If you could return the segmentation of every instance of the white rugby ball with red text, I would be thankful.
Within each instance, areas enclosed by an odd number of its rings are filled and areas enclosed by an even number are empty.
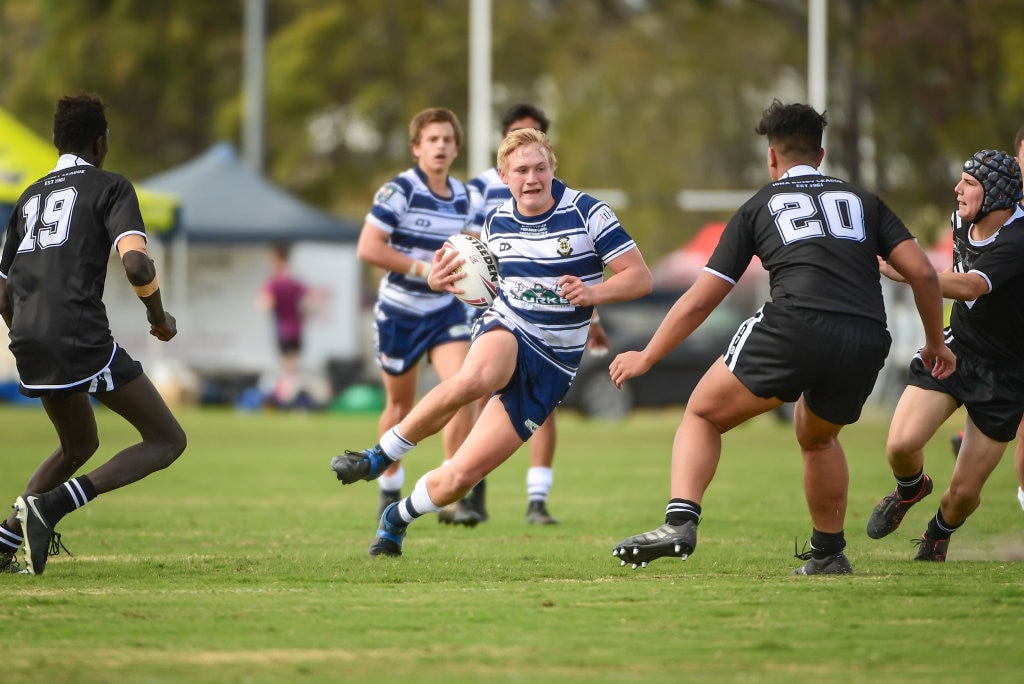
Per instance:
[[[457,234],[449,237],[444,244],[445,249],[455,249],[465,261],[455,272],[465,272],[467,276],[455,282],[456,287],[463,290],[463,294],[455,295],[463,302],[476,308],[488,308],[497,294],[498,282],[498,260],[479,239],[467,234]]]

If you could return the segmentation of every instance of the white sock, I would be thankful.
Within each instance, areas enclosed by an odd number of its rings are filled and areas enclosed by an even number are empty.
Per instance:
[[[398,511],[401,517],[406,523],[410,523],[417,518],[425,514],[440,511],[442,507],[438,506],[431,500],[427,490],[427,480],[429,473],[424,475],[419,479],[414,487],[413,491],[407,500],[416,513],[411,515],[406,506],[399,504]]]
[[[1018,500],[1022,508],[1023,511],[1024,509],[1024,488],[1020,487],[1018,487]]]
[[[397,424],[394,427],[384,433],[380,440],[380,446],[389,457],[395,460],[399,460],[416,445],[402,437]]]
[[[405,476],[404,467],[399,463],[398,471],[393,474],[385,473],[378,478],[378,482],[380,490],[385,491],[401,491],[404,484]]]
[[[541,502],[545,502],[552,485],[553,479],[553,469],[546,467],[530,467],[527,472],[527,487],[528,501],[533,502],[537,501]]]

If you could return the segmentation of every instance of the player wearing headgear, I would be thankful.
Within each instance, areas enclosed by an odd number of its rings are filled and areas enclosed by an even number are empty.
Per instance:
[[[892,417],[887,444],[887,456],[898,486],[875,507],[867,524],[867,536],[878,539],[894,532],[911,506],[932,492],[933,483],[923,470],[923,446],[961,404],[968,410],[963,440],[951,482],[918,544],[917,560],[944,561],[951,535],[979,505],[981,489],[1011,441],[1024,414],[1024,365],[1020,353],[1020,342],[1024,337],[1024,209],[1020,204],[1022,185],[1020,165],[1009,153],[982,149],[964,163],[960,180],[955,187],[958,208],[951,217],[954,245],[953,264],[938,276],[944,297],[955,300],[946,334],[947,345],[958,356],[957,372],[941,380],[926,372],[919,357],[912,359],[907,386]],[[900,280],[887,264],[880,265],[883,275]]]

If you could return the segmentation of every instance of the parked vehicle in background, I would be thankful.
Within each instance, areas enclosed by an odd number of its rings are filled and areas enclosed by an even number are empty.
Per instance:
[[[724,352],[740,324],[754,312],[727,298],[694,333],[644,375],[629,381],[621,390],[616,389],[609,376],[607,363],[622,351],[639,349],[645,346],[680,294],[678,290],[656,290],[646,297],[626,303],[599,306],[600,317],[609,337],[610,353],[599,358],[586,353],[573,385],[561,406],[578,410],[588,417],[622,418],[635,408],[685,404],[697,383],[711,364]]]

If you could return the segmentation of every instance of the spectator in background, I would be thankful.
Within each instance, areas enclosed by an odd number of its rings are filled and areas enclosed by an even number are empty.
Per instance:
[[[292,275],[289,269],[290,247],[281,243],[273,247],[271,273],[261,289],[259,300],[261,307],[273,314],[276,345],[280,354],[280,368],[268,392],[275,406],[286,407],[293,405],[300,397],[302,390],[302,381],[300,365],[304,328],[311,289],[307,285]]]

